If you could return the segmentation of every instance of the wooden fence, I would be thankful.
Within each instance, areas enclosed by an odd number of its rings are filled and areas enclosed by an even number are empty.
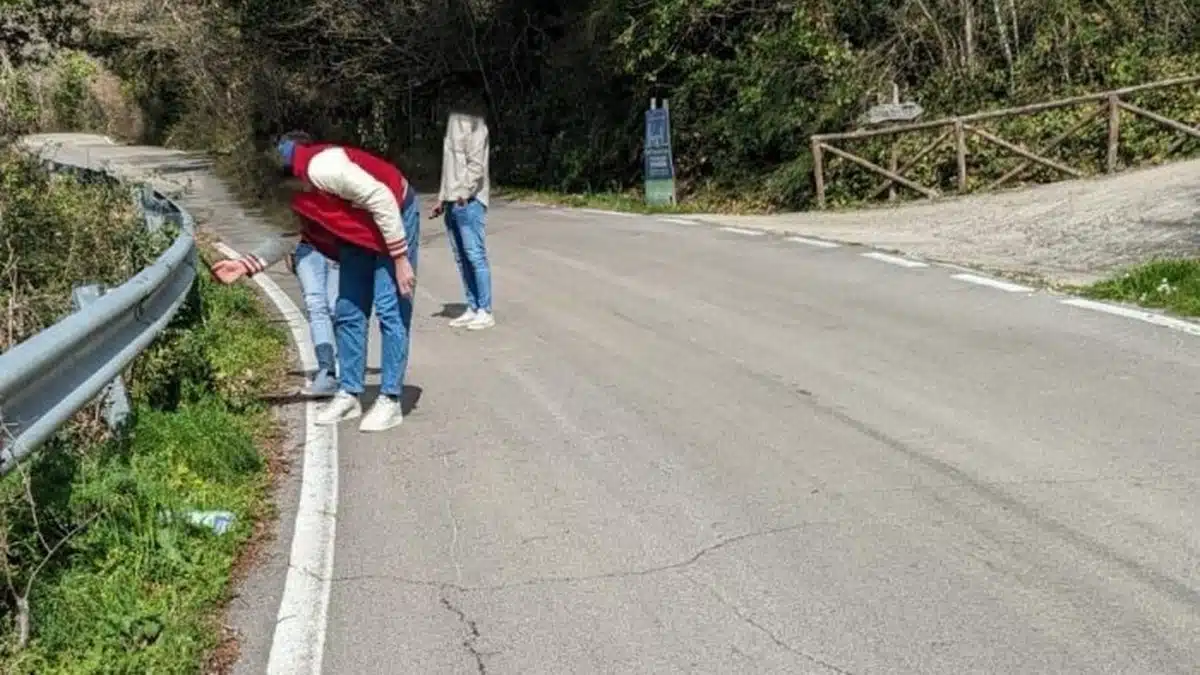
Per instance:
[[[954,142],[957,159],[957,193],[965,193],[968,188],[967,138],[970,134],[1021,157],[1023,161],[984,187],[981,191],[995,190],[1036,164],[1075,178],[1083,177],[1083,172],[1044,155],[1076,134],[1101,114],[1107,114],[1108,138],[1106,172],[1111,173],[1117,169],[1120,143],[1120,124],[1122,111],[1151,120],[1186,135],[1171,146],[1168,152],[1175,152],[1190,138],[1200,139],[1200,129],[1142,108],[1121,99],[1135,93],[1200,83],[1200,75],[1155,82],[1104,92],[1053,101],[930,121],[846,132],[814,135],[810,140],[814,166],[814,177],[818,209],[826,208],[825,152],[879,175],[883,180],[870,195],[871,200],[890,190],[893,199],[896,185],[906,187],[930,199],[941,196],[937,189],[921,185],[904,174],[950,139]],[[1040,113],[1050,110],[1088,104],[1099,104],[1073,126],[1049,141],[1037,151],[1031,151],[976,126],[982,121]],[[832,144],[834,142],[900,135],[939,129],[943,132],[900,166],[893,147],[888,169]]]

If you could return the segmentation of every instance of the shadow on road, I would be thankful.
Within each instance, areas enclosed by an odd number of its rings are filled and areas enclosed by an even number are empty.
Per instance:
[[[467,306],[463,303],[444,303],[442,309],[439,311],[430,315],[430,317],[439,318],[437,317],[451,319],[459,316],[465,312]]]
[[[409,385],[404,385],[401,397],[402,412],[406,416],[418,407],[420,399],[424,390],[420,387]],[[368,408],[379,397],[379,389],[378,385],[369,385],[365,389],[362,399],[361,398],[364,408]]]
[[[421,387],[407,385],[403,387],[402,398],[402,410],[405,415],[416,409],[423,392]],[[262,399],[267,405],[274,406],[288,405],[306,402],[313,399],[298,392],[288,394],[268,396]],[[364,408],[368,408],[375,401],[379,394],[379,388],[377,384],[366,387],[361,400]]]

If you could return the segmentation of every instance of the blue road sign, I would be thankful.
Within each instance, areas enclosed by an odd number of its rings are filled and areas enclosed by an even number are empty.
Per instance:
[[[664,107],[647,109],[645,115],[644,163],[645,198],[648,203],[674,203],[675,199],[673,158],[671,147],[669,109]]]

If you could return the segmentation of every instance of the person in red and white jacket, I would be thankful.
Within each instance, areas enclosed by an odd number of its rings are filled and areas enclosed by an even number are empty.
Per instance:
[[[360,425],[361,431],[382,431],[403,423],[401,400],[408,359],[419,244],[420,209],[415,191],[397,166],[368,151],[349,146],[315,142],[307,134],[293,131],[280,139],[275,147],[284,168],[307,188],[293,195],[291,208],[303,224],[302,237],[325,255],[339,262],[338,298],[335,307],[334,328],[338,362],[339,392],[317,418],[317,424],[327,425],[362,416],[360,397],[364,391],[368,321],[373,308],[379,318],[382,346],[380,397]],[[294,244],[294,233],[264,242],[250,254],[214,264],[214,274],[225,284],[261,272],[287,255]]]

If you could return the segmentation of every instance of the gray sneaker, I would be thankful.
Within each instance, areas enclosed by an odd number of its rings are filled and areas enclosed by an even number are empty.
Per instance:
[[[318,372],[310,383],[302,389],[302,395],[307,397],[321,399],[333,397],[337,392],[339,387],[337,378],[332,371],[323,370]]]

